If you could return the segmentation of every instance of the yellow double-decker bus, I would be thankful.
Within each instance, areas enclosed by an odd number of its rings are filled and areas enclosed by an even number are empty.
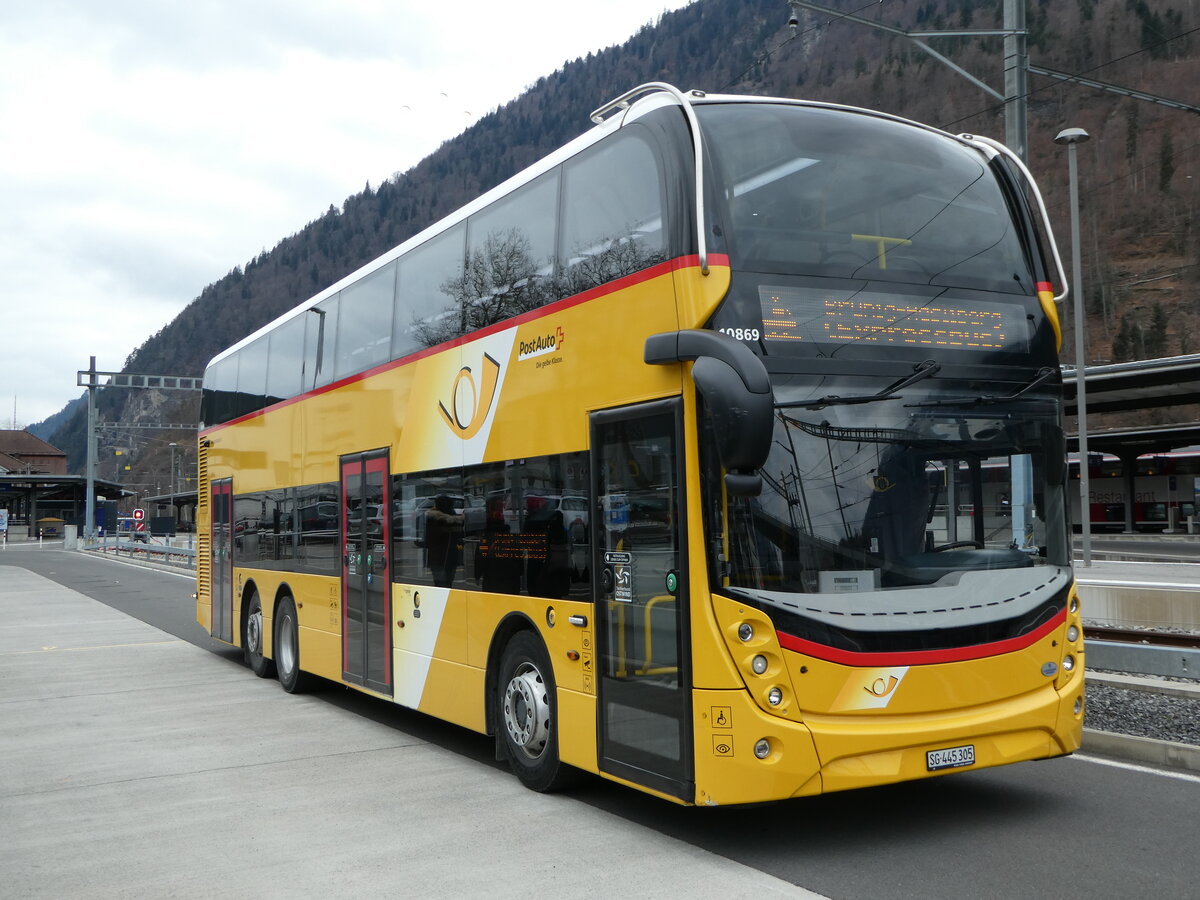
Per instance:
[[[216,638],[243,649],[249,668],[294,693],[320,677],[495,737],[497,753],[531,789],[554,790],[581,769],[679,802],[710,805],[775,800],[1068,754],[1081,742],[1083,642],[1069,554],[1057,312],[1050,269],[1066,288],[1039,194],[1023,164],[998,144],[865,110],[792,100],[706,95],[651,83],[595,111],[591,131],[217,356],[206,369],[199,449],[198,619]]]

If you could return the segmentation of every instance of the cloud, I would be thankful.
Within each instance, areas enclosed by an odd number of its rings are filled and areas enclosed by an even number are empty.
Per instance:
[[[602,15],[582,4],[521,0],[503,6],[448,6],[410,0],[195,0],[181,5],[153,0],[46,0],[0,5],[0,335],[0,410],[8,410],[16,394],[20,424],[44,419],[77,394],[75,374],[94,353],[101,369],[113,369],[213,281],[371,184],[407,168],[566,60],[626,39],[655,13],[638,0],[610,0]],[[579,110],[581,131],[589,110]]]

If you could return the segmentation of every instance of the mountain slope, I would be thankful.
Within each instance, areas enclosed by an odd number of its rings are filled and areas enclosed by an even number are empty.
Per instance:
[[[401,175],[351,196],[302,229],[204,289],[177,317],[129,356],[125,371],[198,375],[214,354],[590,127],[588,112],[636,84],[662,80],[687,88],[828,100],[876,108],[949,129],[1004,137],[1002,110],[995,100],[903,39],[821,14],[804,13],[795,34],[786,25],[788,10],[783,0],[701,0],[642,29],[622,45],[568,63]],[[1192,352],[1200,314],[1195,298],[1200,279],[1200,238],[1191,223],[1200,193],[1200,172],[1192,172],[1200,143],[1200,116],[1034,76],[1030,96],[1030,165],[1042,185],[1067,257],[1066,161],[1052,137],[1064,126],[1084,126],[1094,137],[1080,152],[1085,240],[1085,292],[1091,313],[1089,360]],[[1135,0],[1029,1],[1029,49],[1032,62],[1059,70],[1077,72],[1200,105],[1200,64],[1195,53],[1200,9],[1188,0],[1182,13],[1167,3]],[[834,5],[902,27],[932,30],[1001,27],[1003,0],[891,0],[881,4],[847,0]],[[131,392],[101,391],[102,421],[194,421],[196,400]],[[930,41],[962,67],[998,88],[1003,82],[1000,38],[944,39]],[[78,412],[52,435],[78,472],[83,462],[83,417]],[[159,451],[129,479],[150,484],[155,466],[166,466]],[[158,435],[159,442],[191,440],[181,435]]]

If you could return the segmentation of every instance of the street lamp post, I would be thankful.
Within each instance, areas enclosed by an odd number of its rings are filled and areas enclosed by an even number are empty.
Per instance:
[[[1060,132],[1055,139],[1055,143],[1067,145],[1068,152],[1072,256],[1072,284],[1074,293],[1076,385],[1077,393],[1080,487],[1080,509],[1083,567],[1091,567],[1091,547],[1086,396],[1085,324],[1081,268],[1079,205],[1076,152],[1077,145],[1088,140],[1090,135],[1082,128],[1068,128]]]
[[[169,445],[171,452],[170,490],[172,496],[172,503],[174,503],[174,495],[176,491],[176,452],[177,444],[172,441]]]

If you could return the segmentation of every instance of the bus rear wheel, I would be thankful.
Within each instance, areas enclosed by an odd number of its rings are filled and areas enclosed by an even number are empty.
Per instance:
[[[298,630],[298,619],[295,603],[292,597],[284,596],[279,602],[275,618],[274,639],[275,663],[280,684],[287,693],[302,693],[310,687],[310,677],[300,669],[300,656]]]
[[[255,589],[250,596],[248,603],[248,612],[243,631],[243,653],[246,664],[258,677],[267,678],[274,674],[274,663],[264,656],[263,638],[264,634],[264,620],[260,595]]]
[[[496,722],[501,744],[513,772],[525,786],[540,792],[550,792],[566,786],[573,780],[574,771],[560,761],[558,751],[557,704],[552,670],[542,644],[531,632],[522,631],[511,638],[502,654],[495,700]]]

